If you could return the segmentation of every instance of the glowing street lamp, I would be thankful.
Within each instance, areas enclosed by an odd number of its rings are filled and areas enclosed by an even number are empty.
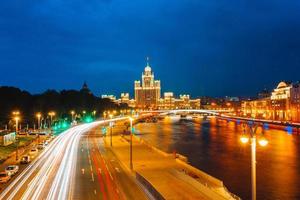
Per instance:
[[[20,113],[19,111],[16,111],[12,112],[12,113],[14,117],[13,118],[15,121],[15,130],[16,136],[15,134],[16,139],[15,137],[16,141],[16,161],[17,161],[19,156],[18,153],[18,144],[19,146],[18,141],[18,124],[20,123],[18,123],[20,119],[19,115]]]
[[[133,138],[132,139],[133,135],[133,129],[132,131],[133,121],[134,119],[131,117],[129,117],[130,123],[130,169],[133,170],[132,154],[132,140]]]
[[[113,126],[113,122],[111,121],[109,122],[110,128],[110,145],[112,148],[112,133],[113,129],[112,131]],[[113,115],[111,114],[109,114],[110,119],[112,119]]]
[[[37,113],[36,116],[38,120],[38,129],[42,128],[40,127],[41,125],[40,121],[41,123],[41,115],[42,117],[41,113]]]
[[[250,133],[250,137],[247,136],[245,129],[245,124],[244,127],[244,132],[242,136],[240,137],[240,141],[245,144],[249,142],[249,138],[251,142],[251,173],[252,191],[252,200],[256,200],[256,138],[257,134],[256,133],[258,126],[258,124],[255,124],[253,128],[253,125],[249,125]],[[258,141],[259,145],[263,146],[263,147],[267,145],[268,143],[268,141],[263,137],[261,137]]]
[[[52,125],[52,118],[57,114],[53,111],[49,112],[48,114],[50,117],[50,125]]]
[[[72,121],[74,121],[74,117],[75,111],[73,110],[71,111]]]

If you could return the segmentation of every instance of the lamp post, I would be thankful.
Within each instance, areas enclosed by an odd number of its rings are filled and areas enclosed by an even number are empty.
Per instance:
[[[256,133],[258,126],[258,124],[254,124],[254,128],[252,125],[249,125],[250,134],[251,150],[251,174],[252,192],[252,200],[256,200],[256,139],[257,133]],[[240,137],[240,141],[245,144],[249,142],[249,136],[246,134],[245,125],[243,125],[244,127],[244,132],[242,136]],[[268,143],[268,141],[262,136],[258,141],[258,143],[262,146],[266,146]]]
[[[16,141],[16,161],[17,161],[19,156],[18,155],[18,144],[19,146],[18,141],[18,129],[19,123],[18,123],[20,119],[19,115],[20,113],[19,111],[16,111],[12,112],[12,113],[14,117],[13,119],[15,120],[15,129],[16,137],[15,135],[16,139],[15,137]]]
[[[37,113],[36,116],[38,120],[38,130],[40,130],[41,126],[40,128],[41,117],[41,113]]]
[[[112,148],[112,130],[113,126],[112,121],[110,121],[109,126],[110,124],[110,145]],[[113,115],[111,114],[109,115],[110,119],[112,119]]]
[[[131,117],[129,118],[130,122],[130,169],[133,170],[132,154],[132,140],[133,138],[132,139],[133,135],[132,137],[133,132],[132,134],[132,128],[133,118]]]
[[[73,110],[69,113],[71,113],[72,121],[73,122],[74,121],[74,117],[75,111]]]
[[[52,126],[52,120],[54,115],[55,117],[56,113],[52,111],[47,114],[50,116],[50,126]]]
[[[19,144],[17,134],[18,136],[18,125],[19,117],[17,116],[13,119],[15,119],[16,131],[16,161],[17,161],[19,156],[18,155],[18,148]]]

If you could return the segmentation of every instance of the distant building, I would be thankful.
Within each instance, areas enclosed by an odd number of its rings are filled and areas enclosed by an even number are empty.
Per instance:
[[[147,64],[142,75],[142,82],[140,81],[136,81],[134,82],[135,100],[135,106],[136,108],[147,109],[157,109],[158,107],[160,97],[161,93],[161,88],[160,81],[154,79],[154,73],[153,73],[148,61],[147,60]]]
[[[269,96],[262,96],[264,98],[259,98],[255,100],[247,101],[242,102],[242,111],[243,115],[249,117],[266,119],[286,121],[300,121],[300,90],[299,83],[292,84],[288,82],[282,81],[277,86],[270,94]],[[262,97],[261,95],[258,97]]]
[[[114,102],[117,102],[116,97],[117,96],[106,94],[101,95],[101,98],[104,99],[109,99]]]
[[[1,131],[0,132],[0,146],[7,146],[15,142],[16,140],[16,134],[15,132]]]
[[[125,103],[130,107],[134,107],[138,109],[162,109],[166,110],[177,109],[200,109],[200,99],[190,99],[190,95],[184,94],[185,95],[180,95],[178,99],[175,97],[173,92],[165,92],[163,97],[161,99],[161,84],[160,80],[155,80],[154,75],[148,61],[150,60],[147,57],[147,64],[142,75],[141,81],[134,81],[134,93],[135,99],[130,99],[129,93],[121,93],[120,99],[115,101],[120,104]]]
[[[83,84],[82,88],[81,88],[80,92],[88,94],[92,94],[89,88],[88,87],[87,82],[86,84],[86,80]]]

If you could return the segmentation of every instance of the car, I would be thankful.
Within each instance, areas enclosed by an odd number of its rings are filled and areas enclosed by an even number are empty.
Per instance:
[[[37,145],[37,149],[40,150],[44,149],[45,146],[44,143],[40,143]]]
[[[16,174],[18,172],[19,168],[19,166],[17,165],[10,165],[6,167],[5,172],[7,172],[10,176],[11,174],[11,176]]]
[[[0,183],[7,183],[11,178],[11,177],[8,173],[4,171],[5,172],[0,172]]]
[[[30,161],[30,156],[26,155],[24,155],[21,160],[21,164],[26,164],[30,163],[31,159]]]
[[[29,153],[30,156],[34,156],[38,153],[38,149],[36,148],[32,148]]]
[[[50,142],[52,140],[48,139],[44,141],[44,145],[46,145],[47,146]]]

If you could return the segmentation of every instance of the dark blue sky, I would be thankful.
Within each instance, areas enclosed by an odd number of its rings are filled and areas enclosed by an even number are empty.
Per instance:
[[[163,91],[173,91],[178,95],[182,93],[189,93],[193,96],[206,95],[218,96],[233,95],[252,95],[265,87],[274,88],[279,80],[298,81],[300,76],[300,0],[184,0],[80,0],[10,0],[1,2],[0,9],[0,64],[1,74],[0,85],[7,85],[16,86],[34,93],[41,92],[49,88],[58,89],[79,89],[85,79],[95,94],[110,93],[117,94],[124,91],[133,92],[133,80],[139,79],[145,65],[145,57],[150,55],[152,68],[157,78],[161,80]]]

